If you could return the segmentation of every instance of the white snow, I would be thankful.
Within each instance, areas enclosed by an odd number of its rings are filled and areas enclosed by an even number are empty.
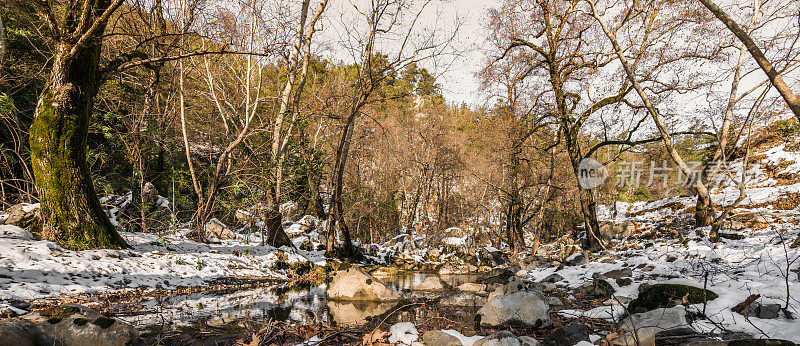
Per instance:
[[[413,323],[409,322],[401,322],[391,326],[389,331],[391,335],[388,340],[391,344],[400,343],[410,345],[416,341],[419,337],[418,332],[416,328]]]
[[[471,346],[476,342],[481,339],[485,337],[483,336],[477,335],[469,337],[465,336],[456,330],[449,329],[447,330],[440,330],[443,332],[453,336],[459,339],[459,340],[463,346]]]
[[[278,253],[283,252],[288,263],[305,262],[304,252],[286,248],[280,249],[261,244],[258,235],[253,235],[253,241],[248,244],[242,239],[224,240],[217,244],[203,244],[184,238],[179,231],[162,234],[119,232],[132,248],[127,250],[95,250],[75,251],[67,250],[50,241],[20,239],[18,229],[5,236],[0,232],[0,299],[30,299],[53,296],[106,291],[124,288],[158,288],[173,289],[181,287],[196,287],[205,285],[211,280],[224,277],[268,277],[283,278],[284,275],[269,269],[279,260]],[[14,230],[13,226],[3,226],[3,230]]]
[[[465,246],[466,244],[466,237],[447,237],[442,239],[442,243],[452,246]]]

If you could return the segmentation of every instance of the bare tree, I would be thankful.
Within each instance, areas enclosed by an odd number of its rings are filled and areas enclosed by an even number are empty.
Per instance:
[[[766,57],[761,49],[751,37],[747,29],[742,27],[718,6],[711,0],[699,0],[710,11],[741,41],[762,70],[768,77],[771,83],[781,95],[795,116],[800,120],[800,98],[792,92],[784,80],[781,74]]]

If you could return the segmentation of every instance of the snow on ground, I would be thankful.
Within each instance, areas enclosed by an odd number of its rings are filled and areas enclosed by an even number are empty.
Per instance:
[[[761,294],[761,304],[786,304],[788,289],[789,311],[797,317],[800,312],[800,278],[795,271],[800,263],[800,249],[789,248],[789,244],[800,235],[800,218],[795,214],[787,221],[776,221],[759,230],[747,228],[739,231],[746,238],[739,240],[722,239],[718,244],[710,242],[703,235],[708,233],[708,228],[695,229],[687,234],[685,243],[675,239],[639,240],[629,239],[610,249],[611,260],[595,261],[577,266],[539,268],[528,271],[523,277],[538,282],[556,272],[565,279],[555,284],[561,287],[577,288],[599,275],[615,269],[631,268],[633,272],[633,284],[621,287],[613,280],[608,280],[616,290],[615,297],[623,298],[637,298],[640,284],[675,283],[703,287],[706,272],[708,276],[707,288],[720,295],[717,299],[708,302],[706,313],[714,323],[703,320],[693,323],[696,330],[703,332],[719,332],[721,327],[734,331],[746,332],[757,337],[777,338],[800,342],[800,321],[787,319],[782,312],[777,319],[747,318],[729,310],[752,294]],[[558,315],[568,317],[596,317],[618,322],[624,311],[619,307],[601,306],[588,311],[572,310],[561,310]],[[654,227],[660,220],[650,219],[650,226]],[[697,311],[703,309],[700,304],[691,307]],[[757,213],[758,210],[741,209]]]
[[[168,289],[203,286],[213,279],[226,277],[249,276],[282,278],[283,274],[276,272],[271,269],[279,260],[291,263],[308,261],[303,255],[313,254],[288,248],[277,249],[268,245],[261,245],[259,235],[252,235],[252,241],[248,244],[244,238],[224,240],[217,244],[201,244],[185,238],[180,231],[162,234],[119,232],[132,248],[127,250],[95,250],[73,251],[62,248],[53,242],[32,240],[27,232],[15,226],[4,225],[0,230],[0,299],[30,299],[53,296],[106,291],[123,288]]]

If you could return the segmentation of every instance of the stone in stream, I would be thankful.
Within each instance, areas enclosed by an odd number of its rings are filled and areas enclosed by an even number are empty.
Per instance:
[[[333,277],[332,281],[328,284],[326,292],[329,299],[336,300],[377,301],[395,301],[401,299],[401,295],[384,284],[358,267],[354,266],[350,266],[349,268],[337,271]]]
[[[480,339],[473,344],[473,346],[537,346],[542,345],[537,340],[527,336],[517,336],[507,331],[499,331],[484,338]]]
[[[448,292],[443,294],[438,302],[438,305],[445,306],[483,306],[487,302],[487,298],[477,295],[473,293],[460,291],[456,291],[452,292]]]
[[[484,284],[472,283],[464,283],[456,287],[457,290],[467,292],[478,294],[486,294],[487,287],[488,286]]]
[[[64,346],[102,345],[115,346],[131,345],[138,341],[138,333],[134,327],[122,321],[107,317],[89,308],[72,304],[64,304],[25,315],[21,318],[34,324],[38,330],[54,339]]]
[[[494,296],[479,310],[477,318],[481,326],[492,327],[507,326],[529,328],[542,328],[549,327],[552,323],[549,312],[549,307],[544,296],[540,292],[534,291],[518,291],[510,294]]]
[[[428,276],[425,280],[414,288],[414,290],[423,291],[443,291],[448,289],[449,285],[442,280],[436,276]]]

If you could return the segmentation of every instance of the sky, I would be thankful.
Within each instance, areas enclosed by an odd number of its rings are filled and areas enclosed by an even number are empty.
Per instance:
[[[421,61],[419,65],[427,69],[437,77],[437,81],[441,86],[443,95],[448,102],[458,104],[465,103],[474,107],[483,105],[486,98],[479,90],[480,81],[474,74],[480,71],[484,62],[484,54],[481,48],[486,37],[487,9],[500,6],[501,0],[434,0],[425,7],[415,27],[424,35],[430,29],[436,29],[442,37],[455,31],[456,23],[460,23],[452,44],[451,53],[439,58]],[[346,43],[340,42],[347,37],[346,26],[363,19],[356,18],[353,6],[364,8],[369,4],[369,0],[332,1],[332,8],[326,9],[327,21],[320,35],[324,38],[318,42],[339,42],[339,44],[332,44],[325,48],[325,55],[338,61],[353,61],[354,57],[346,48]],[[382,42],[376,43],[376,49],[383,52],[395,49],[400,40],[388,38]],[[409,15],[402,23],[407,26],[413,16]],[[417,6],[424,1],[414,0],[412,6]],[[406,12],[412,14],[417,12],[413,9]]]

